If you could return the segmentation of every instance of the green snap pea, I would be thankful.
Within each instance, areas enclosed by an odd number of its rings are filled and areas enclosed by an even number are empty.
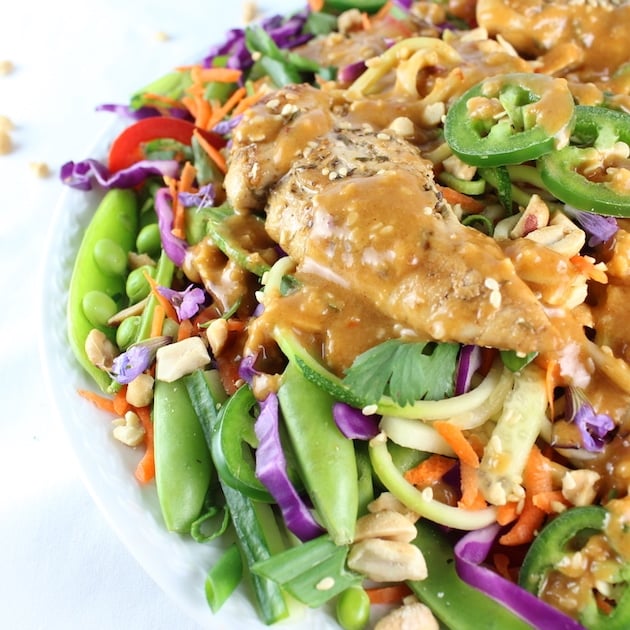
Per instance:
[[[365,590],[359,586],[351,586],[341,593],[338,597],[336,603],[336,616],[339,623],[344,630],[361,630],[366,627],[369,620],[370,612],[370,602],[369,597]]]
[[[130,303],[134,304],[140,301],[149,295],[151,287],[144,274],[147,273],[153,278],[155,274],[155,268],[150,265],[144,265],[132,270],[128,275],[125,288],[127,296],[129,297]]]
[[[137,201],[134,193],[129,190],[110,190],[103,198],[86,229],[78,250],[70,280],[67,313],[67,330],[70,347],[79,364],[97,383],[102,390],[107,391],[112,384],[112,379],[107,373],[93,365],[88,358],[85,349],[86,338],[92,329],[97,328],[107,335],[115,343],[115,329],[107,324],[105,314],[112,310],[110,300],[116,305],[116,311],[126,307],[125,283],[126,279],[126,266],[122,273],[111,273],[118,263],[103,263],[103,251],[95,257],[95,251],[109,249],[103,244],[113,243],[124,252],[131,251],[135,243],[138,221]],[[87,305],[91,316],[85,312],[83,305]],[[109,305],[104,310],[100,309],[106,301]],[[102,294],[106,299],[96,298]]]
[[[161,244],[159,228],[157,223],[153,222],[143,227],[138,234],[136,241],[136,251],[141,254],[146,254],[152,257],[156,257],[159,255],[161,248]]]
[[[127,256],[128,252],[123,249],[117,242],[109,238],[102,238],[95,243],[94,252],[94,256],[97,266],[105,273],[110,273],[111,275],[118,276],[124,275],[127,269]]]
[[[153,410],[155,473],[157,493],[162,514],[167,530],[183,533],[190,533],[191,525],[199,516],[204,506],[204,500],[209,489],[213,468],[201,425],[182,378],[172,383],[156,380],[155,384]]]
[[[132,344],[135,342],[138,332],[140,324],[140,315],[133,315],[125,318],[119,325],[116,331],[116,342],[119,348],[124,351]]]
[[[358,512],[359,498],[357,465],[353,442],[342,435],[336,426],[332,413],[333,397],[305,378],[298,367],[291,363],[284,372],[278,395],[282,414],[296,459],[296,463],[306,490],[314,505],[322,523],[336,544],[341,545],[352,542]]]

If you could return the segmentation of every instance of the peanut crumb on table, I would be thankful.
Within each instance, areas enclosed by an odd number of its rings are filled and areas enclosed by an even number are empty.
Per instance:
[[[13,149],[13,144],[11,138],[9,134],[6,130],[0,130],[0,155],[6,154],[10,153]]]
[[[44,162],[36,161],[32,161],[34,162],[30,162],[29,166],[33,172],[37,177],[43,178],[47,178],[50,174],[50,169],[48,165]]]
[[[0,76],[3,75],[7,75],[13,72],[14,68],[14,64],[9,60],[0,60]]]

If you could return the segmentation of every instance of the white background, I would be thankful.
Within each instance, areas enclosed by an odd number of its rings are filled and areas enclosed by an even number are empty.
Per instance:
[[[0,156],[0,472],[0,627],[10,630],[161,629],[195,630],[199,626],[159,589],[114,534],[81,481],[79,466],[44,388],[42,360],[38,353],[41,318],[46,318],[46,304],[40,304],[42,282],[49,280],[41,262],[55,207],[62,190],[57,171],[66,160],[81,161],[97,136],[110,125],[112,114],[94,112],[97,105],[106,102],[125,103],[132,92],[177,65],[199,59],[230,27],[241,24],[242,6],[238,0],[195,0],[184,2],[161,0],[59,0],[52,2],[20,0],[4,8],[0,28],[0,61],[11,60],[15,70],[0,79],[0,114],[13,121],[13,152]],[[259,7],[268,13],[302,6],[285,0],[259,0]],[[42,179],[33,173],[31,163],[45,162],[52,174]],[[170,37],[162,42],[161,32]]]

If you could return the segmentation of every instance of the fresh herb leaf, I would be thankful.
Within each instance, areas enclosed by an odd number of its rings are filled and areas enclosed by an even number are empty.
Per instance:
[[[439,400],[453,395],[455,374],[459,344],[409,342],[398,339],[390,339],[368,350],[357,357],[352,365],[347,371],[343,381],[358,397],[366,400],[367,404],[376,404],[384,394],[390,396],[397,405],[404,406],[421,399]]]

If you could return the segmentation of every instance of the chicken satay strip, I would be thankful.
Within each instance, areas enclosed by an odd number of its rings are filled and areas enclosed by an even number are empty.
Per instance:
[[[266,208],[268,232],[298,263],[300,269],[322,275],[372,302],[378,310],[408,327],[420,336],[440,341],[451,341],[527,352],[549,349],[554,346],[555,332],[541,305],[528,287],[517,275],[511,262],[493,239],[459,222],[435,185],[431,165],[412,145],[390,134],[343,129],[331,132],[319,140],[306,157],[295,160],[286,176],[271,190]]]

